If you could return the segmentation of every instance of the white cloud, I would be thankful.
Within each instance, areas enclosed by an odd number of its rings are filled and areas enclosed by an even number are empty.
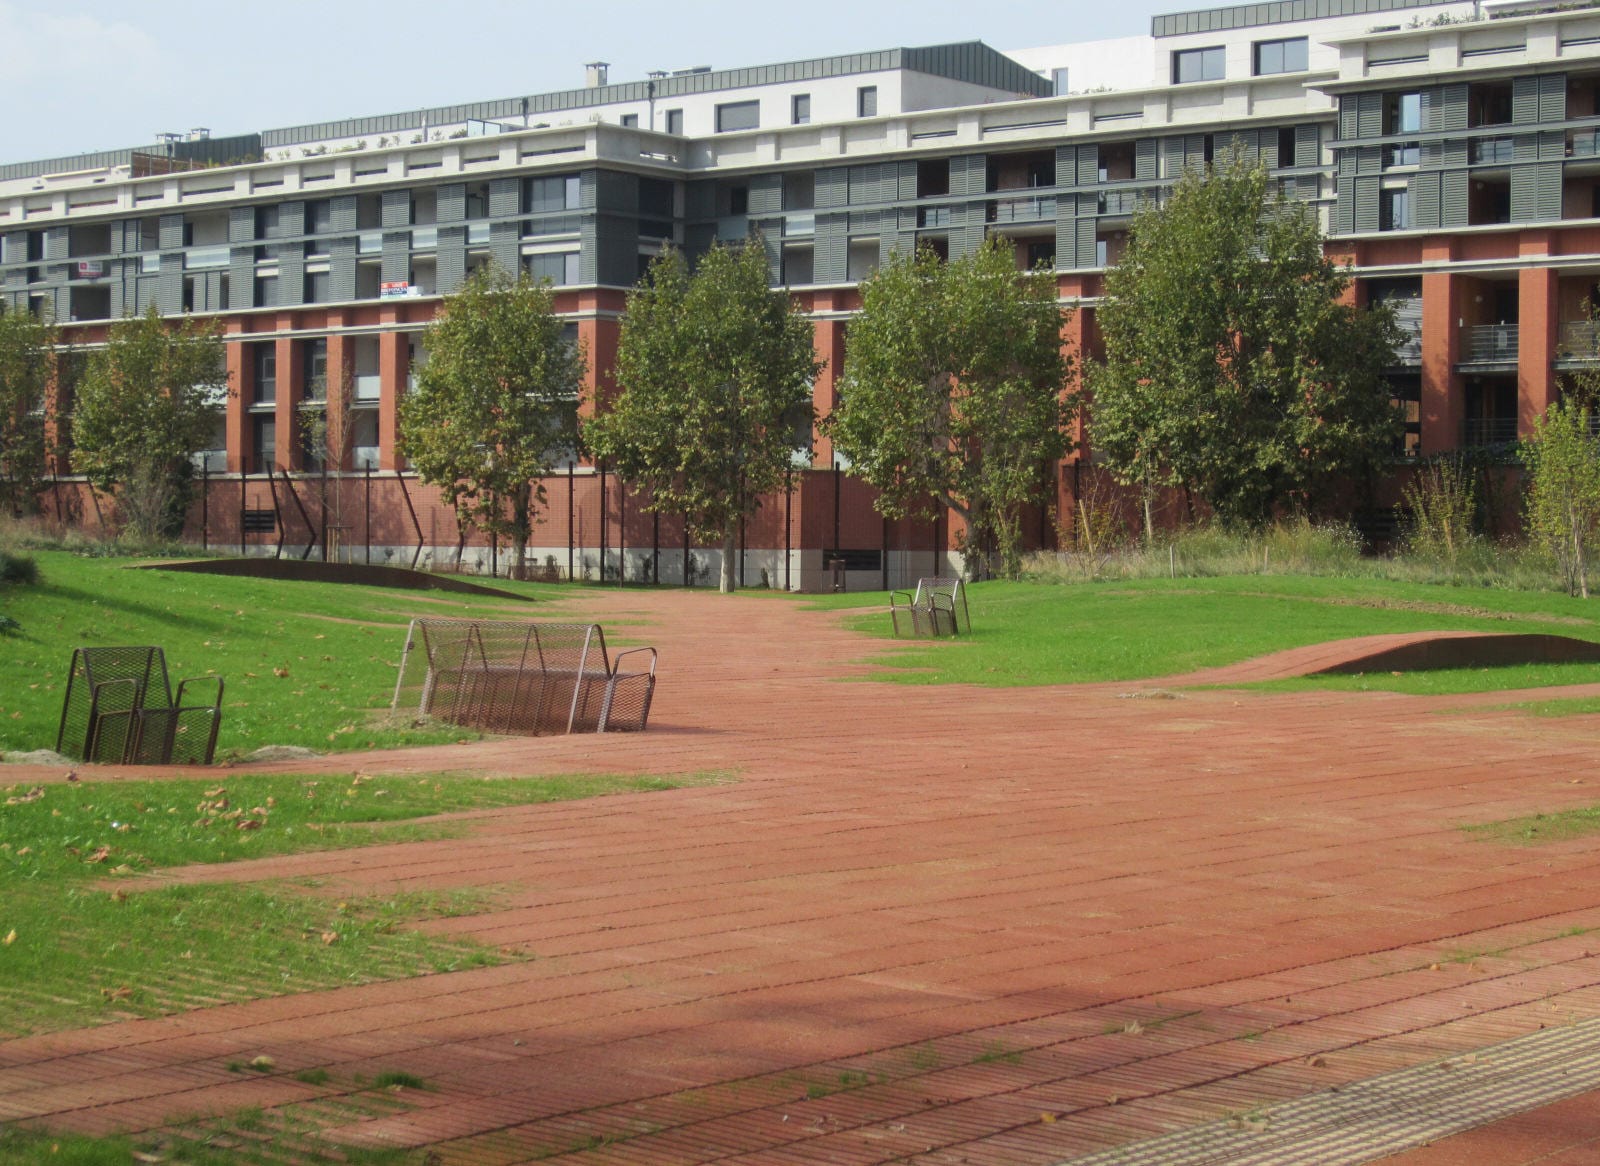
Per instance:
[[[7,89],[20,90],[23,86],[48,81],[52,86],[100,85],[113,80],[139,91],[165,88],[163,53],[155,37],[123,20],[104,20],[88,15],[66,15],[36,11],[0,0],[0,74]]]

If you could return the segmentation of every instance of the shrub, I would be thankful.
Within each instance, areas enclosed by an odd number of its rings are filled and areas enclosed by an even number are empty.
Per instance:
[[[31,586],[39,584],[40,575],[36,561],[32,556],[0,549],[0,584]]]
[[[1475,532],[1473,521],[1477,502],[1472,473],[1460,458],[1448,456],[1435,459],[1421,466],[1402,494],[1411,512],[1411,523],[1406,539],[1406,548],[1411,554],[1436,559],[1454,567],[1465,551],[1482,542]]]

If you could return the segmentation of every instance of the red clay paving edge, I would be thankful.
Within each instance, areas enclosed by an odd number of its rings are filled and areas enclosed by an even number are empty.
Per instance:
[[[588,593],[559,603],[662,649],[662,676],[648,734],[508,740],[329,758],[276,769],[338,774],[735,771],[733,783],[481,814],[467,838],[258,861],[168,877],[200,881],[317,875],[330,893],[443,886],[502,887],[496,910],[431,925],[536,957],[492,968],[306,994],[0,1043],[0,1116],[89,1131],[151,1129],[175,1116],[340,1096],[354,1076],[398,1067],[431,1083],[404,1111],[333,1130],[342,1139],[435,1146],[445,1162],[794,1162],[1051,1163],[1600,1013],[1600,884],[1590,841],[1526,848],[1476,841],[1458,826],[1599,801],[1595,717],[1537,720],[1493,708],[1516,696],[1421,698],[1382,694],[1179,691],[1174,681],[1036,689],[901,686],[867,682],[878,645],[842,628],[841,616],[765,599],[658,592]],[[1599,1099],[1586,1094],[1394,1159],[1412,1166],[1595,1160]],[[243,1079],[226,1065],[265,1052],[276,1071]],[[61,780],[61,771],[15,766],[7,781]],[[1235,681],[1296,664],[1280,658],[1232,670]],[[292,1079],[313,1066],[334,1076],[319,1088]],[[84,769],[86,782],[151,775]]]

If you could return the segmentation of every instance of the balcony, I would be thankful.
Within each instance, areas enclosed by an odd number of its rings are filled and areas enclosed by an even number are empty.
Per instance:
[[[231,259],[231,249],[227,244],[191,248],[185,253],[184,265],[186,270],[195,270],[227,267]]]
[[[1051,221],[1055,220],[1058,202],[1054,196],[1029,196],[1027,197],[1002,199],[990,201],[987,207],[987,222],[1000,224]]]
[[[1566,154],[1571,157],[1593,157],[1600,156],[1600,129],[1570,130],[1567,135]]]
[[[1402,341],[1395,349],[1395,364],[1401,366],[1420,365],[1422,357],[1422,342],[1420,321],[1412,323],[1402,320],[1398,322],[1404,337]]]
[[[1508,163],[1514,160],[1515,152],[1513,139],[1509,137],[1471,139],[1469,143],[1469,161],[1474,164],[1483,163]]]
[[[1463,446],[1469,448],[1503,447],[1514,444],[1517,439],[1517,422],[1515,418],[1478,418],[1466,420],[1463,424]]]
[[[1464,328],[1461,339],[1460,364],[1516,364],[1519,353],[1519,326],[1512,324],[1496,324],[1492,325],[1469,325]]]
[[[1571,362],[1591,362],[1600,361],[1600,321],[1586,320],[1562,322],[1556,352],[1557,360]]]

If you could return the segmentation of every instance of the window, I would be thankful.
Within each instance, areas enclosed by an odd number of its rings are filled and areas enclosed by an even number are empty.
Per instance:
[[[715,107],[715,131],[719,133],[747,130],[757,128],[759,124],[759,101],[720,104]]]
[[[1406,230],[1412,227],[1409,193],[1408,189],[1387,189],[1380,191],[1379,222],[1380,230]]]
[[[272,342],[252,344],[254,367],[253,406],[272,405],[276,399],[276,345]]]
[[[331,299],[331,277],[327,270],[312,272],[306,272],[304,276],[303,299],[305,303],[325,303]]]
[[[791,104],[791,123],[796,125],[807,124],[811,121],[811,99],[809,94],[797,94],[792,97]]]
[[[527,181],[527,211],[531,213],[577,209],[581,201],[581,180],[578,174],[552,177],[532,178]]]
[[[279,225],[279,207],[275,205],[256,207],[255,237],[261,239],[277,237]]]
[[[331,200],[320,199],[309,201],[305,204],[305,234],[310,235],[324,234],[332,231]]]
[[[321,402],[326,400],[328,387],[327,379],[328,348],[326,338],[305,341],[302,355],[304,378],[303,398],[309,402]]]
[[[1387,135],[1421,132],[1422,108],[1421,94],[1417,92],[1388,93],[1385,98],[1383,133]]]
[[[1295,166],[1296,151],[1296,130],[1292,127],[1283,127],[1278,131],[1277,154],[1277,166],[1283,168]]]
[[[1054,95],[1066,95],[1069,91],[1068,84],[1069,70],[1065,67],[1052,69],[1051,76]]]
[[[624,128],[637,128],[639,123],[639,118],[637,114],[625,114],[621,116],[620,123]]]
[[[878,113],[878,92],[876,86],[865,86],[858,88],[857,97],[858,116],[863,118],[876,117]]]
[[[527,269],[530,276],[537,281],[547,280],[556,285],[570,285],[580,283],[579,262],[579,253],[576,252],[534,254],[527,258]]]
[[[727,214],[735,216],[748,214],[749,206],[749,186],[744,184],[727,186],[728,204]]]
[[[272,469],[275,462],[276,427],[274,418],[270,415],[253,417],[252,434],[252,457],[254,468],[258,471],[266,471]]]
[[[680,136],[684,133],[683,113],[682,109],[671,109],[666,111],[665,118],[665,132],[670,135]]]
[[[1259,76],[1273,74],[1304,71],[1308,68],[1308,39],[1303,37],[1278,40],[1261,41],[1254,44],[1254,73]]]
[[[270,307],[277,306],[277,275],[256,277],[254,291],[254,306],[261,307]]]
[[[1176,51],[1172,55],[1172,80],[1174,84],[1219,80],[1225,76],[1225,49],[1221,46]]]

